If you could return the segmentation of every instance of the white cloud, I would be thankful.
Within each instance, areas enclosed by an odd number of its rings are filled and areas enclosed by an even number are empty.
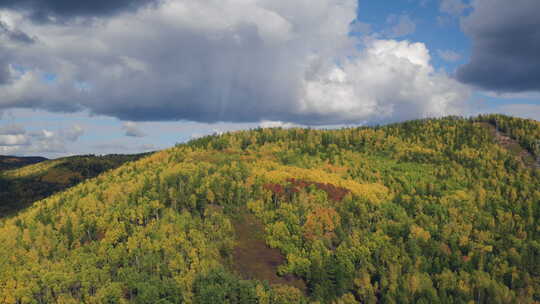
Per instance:
[[[20,135],[0,135],[0,146],[19,146],[26,145],[28,144],[28,140],[27,136],[18,134]]]
[[[319,115],[330,114],[337,118],[335,123],[344,122],[352,122],[356,120],[373,120],[373,116],[381,120],[407,119],[421,117],[459,114],[462,110],[462,104],[469,96],[468,89],[448,77],[444,74],[436,73],[430,63],[430,55],[424,44],[404,41],[399,42],[392,40],[375,40],[367,42],[366,49],[362,56],[344,63],[341,67],[330,66],[323,70],[316,72],[313,80],[306,83],[307,89],[307,98],[303,100],[303,111]]]
[[[67,140],[73,142],[77,141],[81,135],[82,136],[85,132],[85,130],[79,125],[75,124],[70,128],[61,130],[61,136]]]
[[[263,121],[259,124],[261,128],[289,128],[300,127],[302,126],[292,123],[285,122],[279,121]]]
[[[50,130],[44,129],[37,131],[27,132],[22,126],[14,125],[9,125],[5,126],[0,126],[0,154],[15,154],[19,155],[38,154],[48,153],[59,154],[59,153],[63,154],[67,153],[66,144],[69,142],[75,142],[84,132],[81,126],[75,125],[70,128],[61,129],[56,132]]]
[[[132,137],[143,137],[147,135],[141,130],[139,128],[137,124],[133,122],[126,122],[122,125],[122,129],[125,131],[125,136]]]
[[[355,20],[351,25],[351,30],[350,28],[351,33],[359,34],[364,35],[369,34],[372,32],[372,28],[371,24],[365,23],[358,20]]]
[[[240,122],[279,121],[313,125],[348,123],[390,121],[434,115],[445,115],[459,112],[462,101],[467,100],[468,89],[432,68],[428,51],[424,44],[386,40],[368,40],[362,50],[356,49],[359,41],[349,35],[351,22],[356,18],[357,0],[242,0],[205,1],[195,0],[165,0],[161,6],[122,14],[106,19],[97,19],[96,23],[36,24],[25,19],[23,15],[9,11],[0,11],[0,19],[9,20],[9,24],[36,38],[37,42],[26,46],[11,45],[5,52],[12,63],[12,84],[0,86],[0,108],[23,107],[43,108],[54,111],[74,111],[86,108],[95,113],[113,116],[127,121],[186,120],[205,122],[229,121]],[[414,31],[414,22],[407,16],[399,16],[393,36],[398,37]],[[54,82],[42,81],[46,72],[55,75]]]

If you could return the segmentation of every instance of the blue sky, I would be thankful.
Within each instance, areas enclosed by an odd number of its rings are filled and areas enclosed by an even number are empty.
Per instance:
[[[540,25],[532,24],[525,13],[539,8],[535,1],[519,0],[510,8],[503,0],[394,0],[390,1],[318,0],[303,4],[299,1],[296,8],[284,1],[264,2],[227,0],[220,4],[200,4],[193,0],[166,0],[163,8],[107,6],[62,9],[54,0],[45,0],[51,4],[32,7],[33,0],[24,0],[30,5],[0,7],[0,154],[43,155],[51,158],[75,154],[135,153],[165,148],[206,134],[264,126],[303,126],[330,127],[399,121],[414,118],[454,114],[469,115],[494,112],[536,119],[540,119],[540,86],[535,76],[540,65],[538,57],[514,50],[503,67],[487,60],[501,54],[492,49],[483,35],[487,29],[497,33],[495,46],[509,44],[508,24],[527,23],[529,28],[517,26],[518,36],[540,31]],[[512,38],[516,49],[536,49],[538,42]],[[533,77],[532,81],[512,81],[528,75]],[[501,71],[513,72],[506,79]],[[526,66],[521,76],[517,66]]]

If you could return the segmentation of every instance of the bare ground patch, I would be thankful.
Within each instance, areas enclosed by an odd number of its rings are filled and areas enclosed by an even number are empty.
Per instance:
[[[522,147],[517,140],[513,139],[503,132],[496,129],[495,125],[485,122],[480,122],[479,125],[488,129],[492,135],[495,139],[497,143],[517,157],[522,161],[524,165],[530,168],[540,168],[540,165],[536,161],[533,155],[527,150]]]
[[[277,273],[277,267],[285,262],[285,258],[278,249],[270,248],[266,243],[264,239],[264,230],[262,225],[256,217],[244,210],[234,222],[237,238],[237,243],[233,253],[233,269],[241,275],[245,279],[254,279],[267,282],[272,285],[281,284],[293,286],[306,293],[306,285],[303,280],[292,275],[280,276]]]

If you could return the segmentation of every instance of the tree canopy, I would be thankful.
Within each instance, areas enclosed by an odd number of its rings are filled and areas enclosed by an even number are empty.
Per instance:
[[[523,160],[522,155],[500,145],[489,126],[494,125],[523,146],[530,154],[539,155],[534,144],[540,133],[540,123],[498,115],[467,119],[456,117],[418,120],[384,126],[352,128],[338,130],[290,129],[256,129],[200,138],[134,161],[40,201],[15,216],[0,221],[0,303],[531,303],[540,302],[540,171]],[[274,266],[278,275],[304,281],[305,289],[293,284],[275,284],[252,272],[248,275],[234,265],[249,262],[234,258],[242,234],[235,228],[246,212],[257,223],[248,227],[260,227],[261,237],[269,247],[279,250],[284,262]]]

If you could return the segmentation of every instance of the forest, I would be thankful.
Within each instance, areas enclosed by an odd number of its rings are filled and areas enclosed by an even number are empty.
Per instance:
[[[73,186],[86,179],[95,177],[108,170],[116,168],[129,161],[134,161],[148,154],[122,155],[113,155],[100,156],[86,155],[67,157],[53,160],[37,157],[14,157],[0,156],[0,217],[11,215],[27,207],[36,201]]]
[[[0,155],[0,171],[3,170],[10,170],[15,169],[32,164],[38,163],[44,161],[48,160],[47,159],[43,157],[26,157],[8,156],[4,156]]]
[[[348,128],[338,130],[262,128],[204,137],[129,162],[34,203],[17,214],[0,220],[0,303],[337,303],[540,303],[540,172],[536,162],[539,156],[540,122],[500,115],[484,115],[472,118],[452,117],[417,120],[381,126]],[[30,176],[43,172],[29,166],[3,174],[3,179]],[[72,172],[85,172],[75,165]]]

